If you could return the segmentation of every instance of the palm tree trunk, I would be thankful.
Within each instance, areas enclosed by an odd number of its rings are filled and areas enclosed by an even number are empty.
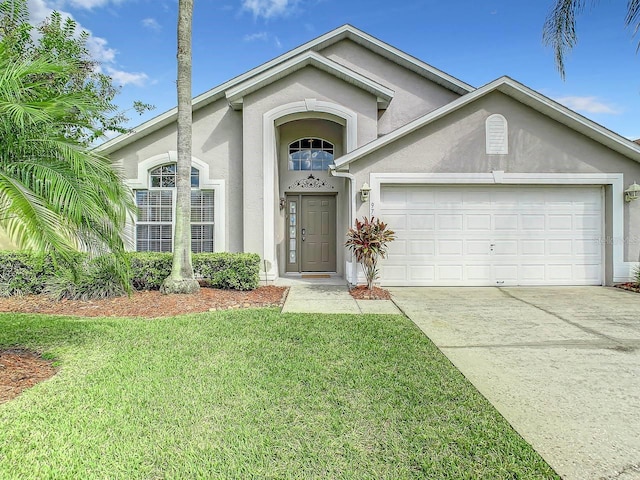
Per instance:
[[[177,69],[178,76],[177,83],[178,114],[177,121],[177,165],[175,222],[172,271],[170,275],[163,283],[161,289],[162,293],[194,293],[198,291],[199,285],[195,279],[192,266],[191,245],[191,185],[190,181],[191,171],[192,126],[191,81],[192,59],[192,32],[193,0],[179,0],[178,7]]]

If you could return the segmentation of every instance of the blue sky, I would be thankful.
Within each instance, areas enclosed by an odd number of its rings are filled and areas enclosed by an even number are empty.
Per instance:
[[[474,86],[478,87],[506,74],[624,136],[640,139],[640,57],[635,53],[638,41],[624,25],[625,2],[602,2],[578,18],[579,45],[567,57],[565,81],[561,79],[554,65],[553,52],[542,44],[542,26],[553,0],[523,1],[501,0],[313,0],[195,0],[193,35],[193,92],[194,96],[339,26],[348,23]],[[95,57],[102,61],[102,68],[123,87],[118,102],[125,110],[135,99],[156,105],[156,110],[141,117],[133,114],[132,127],[175,106],[176,0],[29,0],[32,20],[37,22],[54,9],[71,16],[91,34],[90,45]]]

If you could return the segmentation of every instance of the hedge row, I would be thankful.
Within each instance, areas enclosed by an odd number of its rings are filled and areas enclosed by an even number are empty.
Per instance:
[[[74,268],[54,263],[49,255],[21,252],[0,251],[0,296],[31,294],[50,293],[59,298],[92,298],[122,294],[124,290],[121,285],[118,289],[111,270],[113,264],[100,258],[90,259],[87,254],[78,253],[74,261]],[[255,254],[233,253],[202,253],[193,255],[193,263],[195,275],[210,287],[223,289],[250,290],[257,288],[259,281],[259,256]],[[172,255],[167,253],[130,252],[128,256],[132,289],[139,290],[157,290],[171,271]]]

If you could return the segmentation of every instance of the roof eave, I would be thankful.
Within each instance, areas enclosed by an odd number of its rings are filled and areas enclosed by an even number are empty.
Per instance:
[[[230,105],[235,109],[241,109],[244,97],[264,87],[308,66],[312,66],[364,90],[377,97],[378,108],[386,108],[393,97],[395,92],[391,89],[367,77],[312,51],[307,51],[263,73],[245,81],[227,90],[225,94]]]
[[[385,136],[375,140],[337,159],[335,163],[337,169],[345,169],[351,163],[447,115],[461,108],[494,91],[499,91],[538,111],[543,114],[629,158],[640,163],[640,146],[579,114],[508,77],[504,76],[423,116]]]

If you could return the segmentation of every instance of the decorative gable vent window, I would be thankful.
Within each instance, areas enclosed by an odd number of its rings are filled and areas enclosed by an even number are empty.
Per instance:
[[[175,220],[176,184],[176,164],[167,164],[155,168],[149,171],[149,188],[145,190],[136,190],[136,202],[138,209],[136,225],[136,251],[171,252],[173,247],[173,229]],[[192,168],[191,173],[191,225],[192,249],[194,253],[214,251],[214,190],[200,190],[199,170]]]
[[[486,119],[486,154],[508,154],[508,126],[505,117],[499,114],[493,114]]]
[[[297,171],[325,171],[333,164],[334,156],[334,145],[326,140],[315,138],[304,138],[293,142],[289,145],[288,170]]]

